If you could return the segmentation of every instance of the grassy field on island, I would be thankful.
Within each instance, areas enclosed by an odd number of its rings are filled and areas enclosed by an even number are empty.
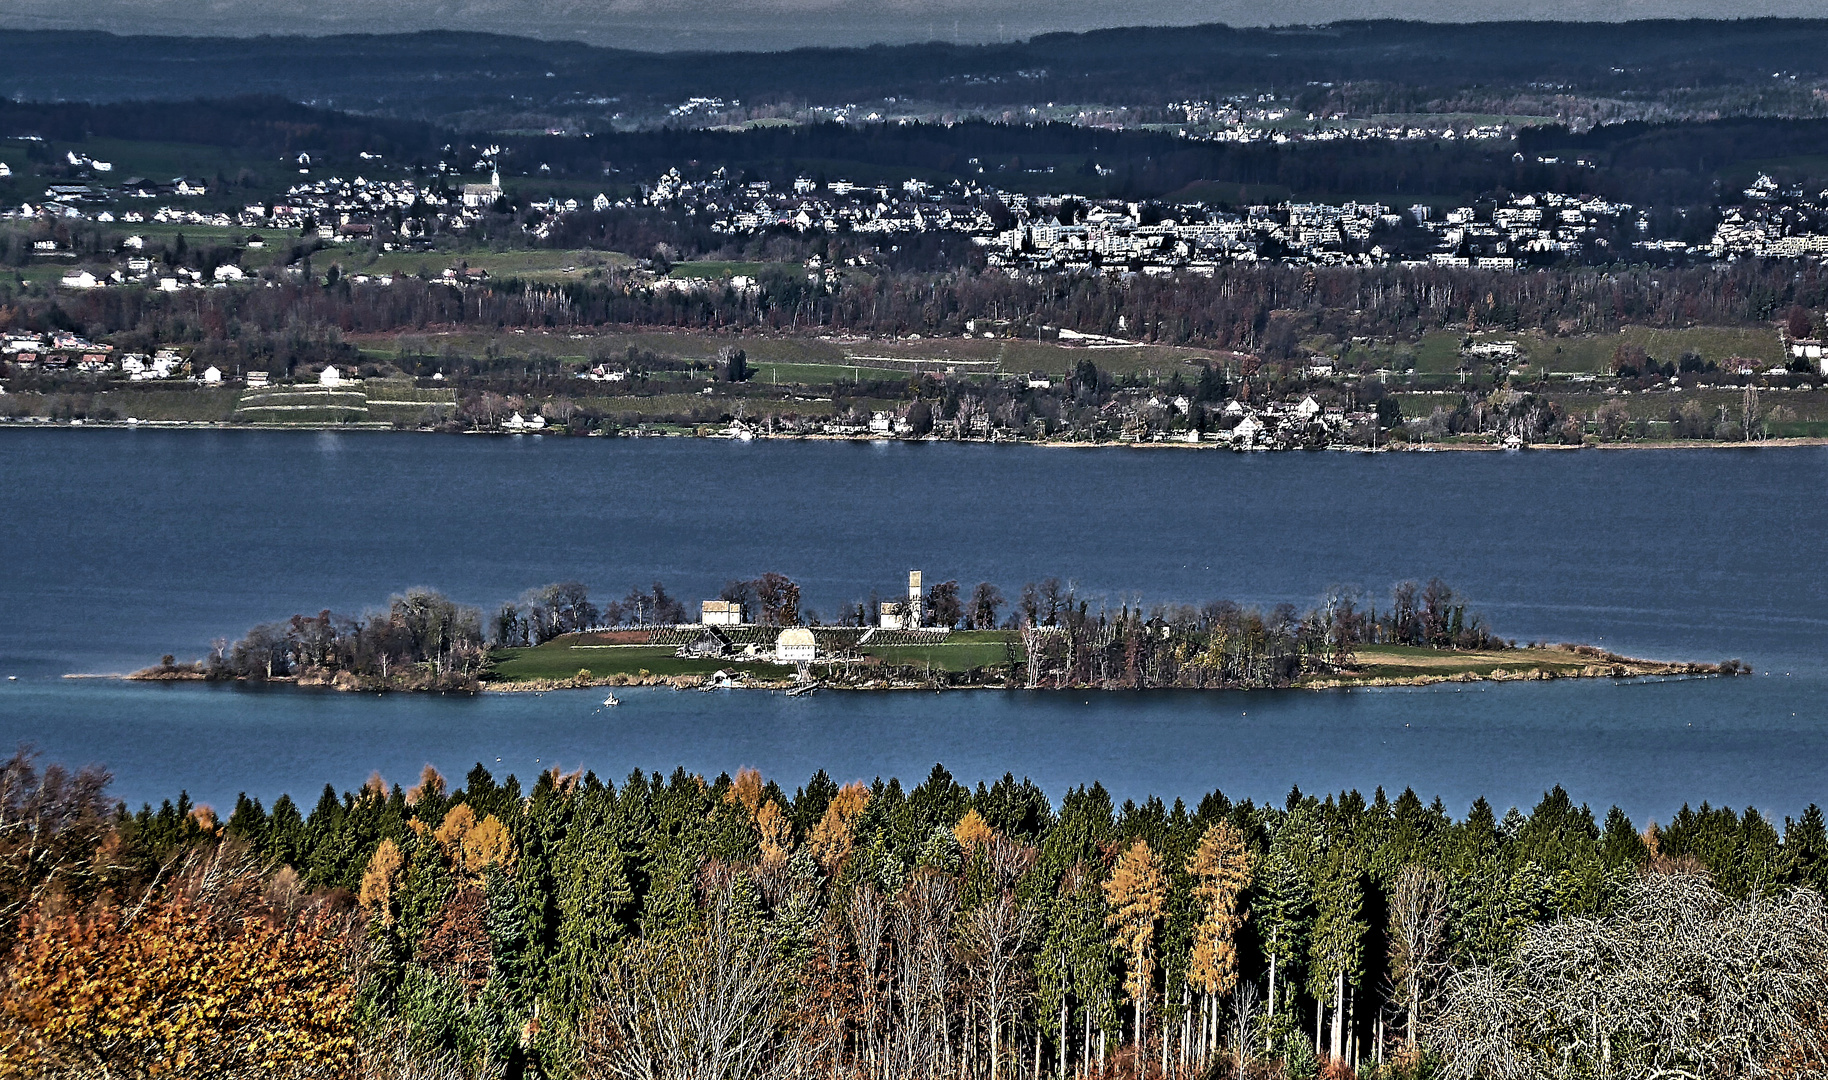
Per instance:
[[[1326,676],[1323,681],[1347,684],[1380,680],[1466,676],[1489,678],[1502,671],[1504,677],[1527,676],[1539,671],[1557,676],[1574,676],[1595,665],[1611,666],[1613,662],[1558,647],[1539,647],[1489,651],[1451,651],[1399,645],[1381,644],[1358,647],[1356,663],[1350,672],[1340,676]],[[1665,666],[1653,663],[1625,664],[1629,674],[1645,674]]]
[[[634,678],[646,674],[665,677],[683,675],[710,675],[721,670],[738,670],[760,678],[777,679],[789,676],[793,668],[776,663],[727,659],[688,659],[676,657],[674,646],[619,646],[579,645],[554,641],[537,647],[498,649],[492,655],[496,671],[492,681],[505,683],[568,680],[587,669],[593,679],[611,678],[619,674]]]

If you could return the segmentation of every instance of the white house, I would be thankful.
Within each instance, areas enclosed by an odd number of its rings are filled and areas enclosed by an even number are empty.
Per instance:
[[[1312,396],[1305,398],[1294,410],[1297,416],[1304,420],[1311,420],[1321,413],[1322,409]]]
[[[238,265],[231,263],[224,263],[216,268],[213,275],[216,282],[233,282],[240,281],[245,278],[245,274]]]
[[[210,366],[205,369],[201,377],[202,381],[206,384],[220,384],[222,381],[222,373],[216,366]]]
[[[61,285],[68,288],[91,289],[99,287],[103,282],[85,269],[64,276],[61,280]]]
[[[546,425],[546,421],[544,417],[536,413],[530,417],[524,418],[516,411],[502,424],[503,430],[514,431],[535,431],[543,429]]]
[[[783,630],[777,639],[775,650],[777,660],[786,663],[805,663],[813,661],[816,657],[817,647],[815,635],[810,629],[795,626]]]
[[[319,386],[339,386],[343,381],[340,370],[335,365],[328,365],[319,374]]]
[[[711,625],[735,626],[743,624],[743,606],[740,602],[720,600],[706,600],[701,602],[701,625]]]

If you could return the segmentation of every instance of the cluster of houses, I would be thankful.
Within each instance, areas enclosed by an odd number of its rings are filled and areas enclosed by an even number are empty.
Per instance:
[[[1231,399],[1221,405],[1194,402],[1184,395],[1166,396],[1157,391],[1139,390],[1119,392],[1098,408],[1096,437],[1120,442],[1202,444],[1240,451],[1253,451],[1375,446],[1379,441],[1377,413],[1336,404],[1323,405],[1310,394],[1257,404]],[[1012,427],[977,407],[962,409],[956,416],[931,420],[931,429],[922,435],[911,425],[908,405],[898,409],[873,411],[864,423],[848,417],[785,419],[766,430],[737,421],[724,434],[746,439],[776,435],[795,437],[812,435],[848,439],[915,439],[998,442],[1047,437],[1040,428]]]
[[[1744,202],[1725,211],[1706,250],[1715,259],[1743,257],[1798,258],[1828,256],[1828,190],[1808,194],[1798,186],[1785,187],[1763,173],[1743,192]]]
[[[161,348],[152,353],[118,352],[113,345],[91,342],[79,335],[66,332],[42,334],[27,332],[8,332],[0,342],[0,358],[12,374],[26,374],[38,371],[65,372],[123,377],[130,381],[140,381],[191,378],[198,382],[221,383],[223,374],[213,366],[193,374],[189,360],[176,348]]]
[[[1027,196],[960,180],[939,188],[911,178],[900,185],[859,185],[841,179],[822,186],[803,176],[782,192],[764,179],[738,183],[720,171],[694,181],[673,168],[643,189],[646,204],[677,207],[722,233],[746,237],[778,229],[851,233],[884,237],[940,231],[963,233],[984,250],[989,265],[1014,271],[1047,270],[1211,274],[1220,264],[1266,260],[1315,265],[1431,264],[1501,271],[1581,257],[1585,252],[1627,258],[1630,250],[1609,251],[1614,236],[1627,236],[1630,249],[1694,252],[1681,244],[1640,238],[1650,229],[1647,212],[1599,198],[1540,193],[1513,196],[1494,206],[1454,208],[1440,214],[1425,204],[1401,210],[1375,203],[1253,205],[1232,213],[1197,202],[1163,207],[1069,195]],[[1400,232],[1408,233],[1402,243],[1390,242]]]
[[[1184,124],[1176,134],[1194,140],[1239,143],[1275,143],[1387,140],[1429,140],[1452,141],[1509,139],[1515,135],[1515,126],[1501,123],[1480,124],[1445,119],[1436,123],[1388,123],[1298,112],[1288,104],[1278,102],[1275,94],[1258,94],[1221,101],[1200,100],[1175,102],[1168,106],[1168,112]]]

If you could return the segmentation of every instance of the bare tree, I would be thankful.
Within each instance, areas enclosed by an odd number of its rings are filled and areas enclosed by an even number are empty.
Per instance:
[[[580,1038],[586,1074],[632,1080],[699,1080],[703,1078],[784,1078],[804,1075],[803,1045],[785,1033],[787,969],[769,929],[749,913],[753,886],[742,872],[714,864],[704,874],[701,921],[690,930],[649,933],[633,942],[599,987],[595,1002],[581,1025]]]
[[[0,944],[9,937],[21,914],[48,890],[55,888],[79,893],[96,883],[97,876],[109,868],[98,854],[98,845],[110,827],[106,789],[111,775],[91,766],[73,774],[56,764],[38,770],[33,749],[22,745],[11,758],[0,764]]]
[[[1233,1045],[1237,1060],[1237,1074],[1244,1077],[1252,1057],[1252,1031],[1256,1027],[1261,1014],[1259,992],[1255,983],[1239,979],[1232,988],[1230,1010],[1231,1016]]]
[[[1413,1050],[1417,1044],[1418,1022],[1436,987],[1449,971],[1444,958],[1449,911],[1444,877],[1435,871],[1411,864],[1400,871],[1389,901],[1389,955],[1396,1002],[1406,1010],[1405,1044]]]
[[[994,835],[981,853],[996,884],[996,893],[964,916],[961,932],[964,958],[980,990],[988,1031],[991,1080],[999,1077],[1000,1035],[1005,1016],[1009,1014],[1022,988],[1025,972],[1021,954],[1037,923],[1031,908],[1016,898],[1014,884],[1034,862],[1036,849]]]
[[[1631,885],[1618,914],[1528,927],[1512,962],[1464,971],[1450,981],[1443,1013],[1427,1032],[1427,1042],[1442,1055],[1446,1077],[1539,1080],[1566,1076],[1678,1078],[1757,1076],[1770,1056],[1783,1049],[1821,1053],[1828,1036],[1801,1023],[1803,1014],[1828,995],[1828,908],[1821,895],[1808,889],[1732,902],[1701,875],[1653,874]]]
[[[867,1056],[873,1071],[881,1069],[881,1039],[884,1020],[884,982],[887,978],[884,934],[886,922],[885,905],[879,893],[865,882],[852,890],[845,916],[851,934],[858,967],[858,991],[860,1018],[859,1053]]]

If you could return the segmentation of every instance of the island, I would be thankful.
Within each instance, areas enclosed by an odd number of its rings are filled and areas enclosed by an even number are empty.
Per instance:
[[[257,626],[232,645],[220,638],[206,658],[182,663],[172,656],[126,677],[132,680],[279,683],[347,691],[513,692],[591,687],[756,688],[788,691],[917,689],[1168,690],[1340,689],[1473,681],[1732,676],[1751,671],[1743,662],[1647,661],[1584,644],[1512,641],[1495,635],[1459,594],[1440,580],[1396,583],[1383,609],[1348,591],[1335,590],[1304,613],[1288,602],[1266,609],[1224,600],[1190,604],[1097,606],[1054,577],[1023,585],[1013,605],[988,581],[963,594],[955,579],[926,586],[918,569],[908,574],[906,594],[847,605],[833,621],[801,606],[800,586],[779,572],[728,584],[718,598],[701,601],[696,622],[659,583],[598,608],[580,582],[553,583],[500,606],[485,630],[481,611],[427,590],[413,590],[358,618],[323,612]]]

